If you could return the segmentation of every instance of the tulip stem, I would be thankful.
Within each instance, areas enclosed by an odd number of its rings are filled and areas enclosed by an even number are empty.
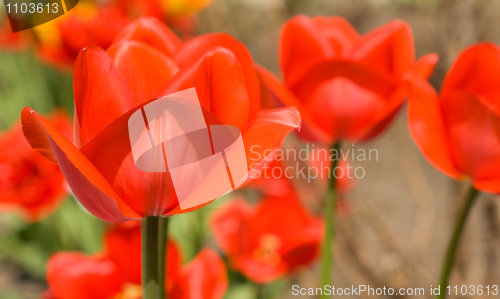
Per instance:
[[[159,222],[159,253],[158,251],[159,257],[158,261],[159,267],[159,281],[165,283],[166,276],[167,260],[166,261],[167,255],[167,247],[168,231],[169,217],[160,217]],[[167,295],[164,287],[160,289],[160,299],[166,299]]]
[[[160,272],[159,267],[159,229],[160,217],[147,217],[142,222],[142,277],[143,299],[161,299],[162,289],[164,293],[165,282],[159,279]]]
[[[322,264],[321,275],[321,287],[332,284],[332,270],[334,261],[333,260],[333,249],[335,230],[336,198],[337,200],[336,187],[336,183],[337,183],[335,171],[339,161],[338,155],[340,151],[341,146],[340,142],[336,142],[331,148],[336,155],[336,159],[332,159],[329,175],[329,183],[325,198],[324,220],[325,222],[325,232],[323,240],[321,263]],[[328,296],[322,294],[322,298],[327,298]]]
[[[466,220],[475,198],[477,198],[479,191],[472,186],[470,186],[466,196],[464,206],[457,220],[453,234],[447,249],[446,254],[441,273],[440,282],[440,295],[437,295],[436,298],[442,299],[446,297],[447,291],[446,287],[447,287],[452,267],[453,267],[456,250],[458,246]]]

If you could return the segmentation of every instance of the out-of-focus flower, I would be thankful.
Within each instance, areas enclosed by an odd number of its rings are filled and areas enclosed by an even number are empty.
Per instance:
[[[166,215],[188,212],[202,206],[181,210],[169,172],[155,173],[140,171],[135,165],[130,144],[128,129],[128,119],[137,109],[159,97],[192,87],[196,88],[202,108],[213,115],[220,123],[237,127],[241,131],[249,170],[264,157],[265,152],[278,146],[287,134],[300,126],[300,115],[295,108],[261,110],[257,78],[250,55],[245,47],[228,36],[210,35],[195,39],[183,46],[176,36],[164,25],[152,18],[141,18],[125,28],[119,36],[118,41],[105,51],[97,47],[91,47],[81,51],[74,67],[75,123],[75,145],[71,142],[42,117],[30,108],[25,108],[22,113],[23,128],[28,142],[48,158],[58,162],[75,196],[92,214],[104,220],[115,222],[151,216]],[[225,42],[222,47],[218,42],[221,38]]]
[[[24,31],[13,33],[10,26],[8,18],[3,18],[0,22],[0,49],[2,50],[15,51],[19,51],[27,49],[31,45],[33,41],[33,37],[28,31]]]
[[[314,260],[318,254],[323,231],[323,224],[321,220],[313,218],[301,205],[293,192],[285,196],[264,198],[256,208],[252,208],[242,199],[235,199],[214,215],[211,221],[211,225],[218,243],[228,257],[232,266],[253,281],[260,283],[267,283],[279,278]]]
[[[439,96],[430,84],[423,80],[414,85],[410,97],[408,111],[410,131],[415,142],[423,154],[432,165],[453,178],[458,179],[469,177],[473,182],[475,188],[489,192],[500,192],[500,105],[498,101],[500,90],[498,79],[500,75],[500,48],[496,45],[489,43],[483,43],[472,46],[461,53],[445,77]]]
[[[80,50],[86,47],[93,46],[98,46],[105,49],[111,45],[119,32],[127,23],[128,19],[120,10],[112,8],[99,8],[90,2],[81,2],[77,6],[68,13],[54,20],[35,27],[34,30],[38,38],[38,54],[41,59],[64,70],[65,69],[70,70]]]
[[[169,22],[169,19],[190,16],[204,9],[214,1],[212,0],[140,0],[110,0],[105,2],[105,4],[120,8],[125,13],[126,13],[133,18],[144,16],[151,16]]]
[[[211,4],[215,0],[160,0],[163,8],[166,13],[171,16],[181,16],[191,14],[199,11],[204,9]]]
[[[28,221],[36,221],[48,215],[59,206],[67,194],[65,187],[65,182],[64,177],[58,165],[51,162],[44,158],[36,151],[32,149],[24,137],[21,125],[17,124],[7,131],[0,134],[0,210],[5,212],[8,211],[17,211],[22,213]],[[70,129],[70,120],[68,116],[62,112],[57,112],[49,119],[54,126],[67,136],[71,136]]]
[[[412,34],[409,25],[401,21],[394,21],[378,28],[364,35],[359,35],[347,21],[338,17],[321,17],[309,18],[301,15],[293,18],[284,25],[281,36],[279,57],[285,83],[290,92],[280,90],[278,80],[269,72],[261,70],[261,79],[270,91],[275,105],[297,106],[303,117],[302,136],[309,140],[325,142],[331,144],[338,140],[362,141],[375,137],[387,127],[396,114],[409,92],[409,75],[423,79],[428,77],[438,57],[434,54],[426,55],[416,62]]]
[[[91,256],[87,256],[77,252],[62,252],[54,254],[49,261],[47,271],[47,279],[50,289],[44,293],[45,298],[56,299],[142,299],[141,276],[141,235],[140,222],[128,222],[115,225],[105,236],[106,245],[104,252]],[[181,259],[176,244],[169,239],[167,247],[166,276],[166,287],[168,298],[183,299],[218,299],[223,297],[227,288],[228,282],[226,270],[223,262],[217,254],[211,249],[204,249],[189,263],[181,267]]]

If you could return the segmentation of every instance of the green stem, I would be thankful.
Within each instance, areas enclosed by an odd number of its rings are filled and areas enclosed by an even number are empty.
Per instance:
[[[476,198],[479,193],[480,192],[471,185],[468,191],[463,208],[457,221],[453,234],[447,249],[446,254],[441,273],[440,282],[440,295],[436,296],[436,298],[446,298],[446,289],[451,271],[452,267],[453,267],[456,250],[468,215],[475,198]]]
[[[147,217],[142,222],[142,277],[143,299],[161,299],[161,289],[164,289],[164,282],[160,281],[159,276],[159,237],[159,217]]]
[[[263,299],[265,298],[264,294],[265,292],[264,287],[265,289],[265,285],[261,284],[256,284],[257,289],[256,298],[257,299]]]
[[[202,249],[204,241],[203,229],[204,219],[204,215],[202,210],[198,210],[194,212],[194,213],[196,224],[195,222],[194,239],[194,253],[198,252]]]
[[[169,217],[160,217],[159,222],[159,236],[158,234],[159,242],[158,262],[159,266],[159,282],[165,282],[166,277],[167,259],[166,261],[167,255],[167,247],[168,231]],[[160,299],[165,299],[168,297],[163,286],[160,290]]]
[[[338,156],[341,146],[340,142],[336,142],[332,147],[336,154],[336,158],[331,161],[329,186],[325,198],[324,220],[325,222],[325,234],[323,240],[321,264],[322,264],[321,275],[321,287],[332,284],[332,276],[331,272],[333,267],[333,248],[335,229],[336,199],[336,186],[335,169],[337,166],[339,161]],[[322,298],[329,297],[322,294]]]

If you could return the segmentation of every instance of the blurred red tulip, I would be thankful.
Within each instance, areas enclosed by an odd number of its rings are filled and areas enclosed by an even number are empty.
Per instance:
[[[50,289],[44,294],[45,298],[70,299],[142,299],[141,276],[141,231],[139,222],[128,222],[116,225],[105,235],[106,247],[105,252],[92,256],[86,256],[77,252],[65,252],[57,253],[49,260],[47,272],[47,279]],[[166,288],[170,299],[218,299],[223,297],[228,285],[227,273],[223,262],[217,254],[211,249],[204,249],[188,264],[181,268],[181,261],[177,247],[174,242],[170,240],[167,247],[167,269]]]
[[[143,16],[151,16],[167,22],[167,24],[172,25],[170,21],[173,18],[191,16],[195,13],[201,11],[211,4],[214,0],[107,0],[103,1],[105,5],[110,5],[118,8],[132,18],[135,18]]]
[[[500,48],[496,45],[489,43],[484,43],[470,47],[461,53],[445,77],[439,97],[433,87],[424,80],[416,80],[410,96],[408,112],[410,131],[415,142],[429,162],[441,171],[455,179],[470,178],[477,189],[489,192],[500,192],[500,137],[499,133],[500,123],[500,106],[498,99],[500,88],[498,81],[500,74]]]
[[[314,260],[318,254],[321,240],[323,235],[323,224],[321,220],[313,218],[301,205],[293,192],[285,196],[264,198],[256,208],[252,208],[242,199],[233,200],[220,211],[215,214],[210,222],[218,243],[228,257],[232,266],[253,281],[260,283],[267,283],[279,278]]]
[[[320,17],[310,18],[303,16],[297,16],[288,21],[283,27],[280,44],[280,63],[286,85],[291,92],[283,91],[278,80],[270,73],[263,69],[260,70],[261,79],[272,95],[268,101],[276,105],[297,106],[304,120],[301,135],[308,140],[325,142],[331,144],[338,140],[364,141],[377,136],[387,127],[401,106],[409,91],[407,75],[412,74],[420,78],[427,78],[437,60],[437,56],[433,54],[428,55],[415,62],[413,38],[409,25],[401,21],[394,21],[361,36],[346,20],[338,17]]]
[[[127,18],[122,12],[117,9],[109,8],[99,8],[91,3],[87,2],[81,2],[69,13],[62,16],[50,22],[35,27],[34,30],[39,40],[38,47],[38,54],[41,59],[63,70],[70,70],[80,50],[90,46],[98,46],[105,49],[111,45],[119,32],[127,23]]]
[[[28,221],[37,221],[51,213],[60,205],[67,194],[64,177],[57,164],[52,163],[43,157],[36,151],[32,149],[24,137],[21,125],[17,124],[8,131],[0,133],[0,211],[20,211]],[[50,122],[62,132],[65,136],[71,136],[70,129],[70,119],[64,112],[58,112],[49,118]]]
[[[225,125],[231,125],[240,129],[245,147],[248,169],[263,159],[265,152],[278,146],[287,134],[300,126],[300,116],[294,107],[261,111],[257,77],[249,54],[245,47],[226,35],[208,35],[197,38],[183,46],[174,34],[164,25],[152,18],[141,18],[125,28],[119,36],[118,41],[105,51],[94,46],[81,51],[74,67],[75,123],[75,145],[71,142],[32,109],[26,107],[22,113],[23,130],[30,144],[51,160],[58,162],[73,192],[85,208],[103,220],[115,222],[152,216],[178,214],[196,209],[202,206],[184,210],[180,209],[169,172],[163,173],[149,173],[140,171],[135,165],[132,155],[128,131],[128,119],[133,112],[154,99],[195,86],[202,107]]]
[[[33,40],[33,36],[29,32],[25,31],[18,32],[13,34],[11,27],[7,18],[3,18],[0,22],[0,49],[2,50],[15,51],[19,51],[24,50],[32,44]]]

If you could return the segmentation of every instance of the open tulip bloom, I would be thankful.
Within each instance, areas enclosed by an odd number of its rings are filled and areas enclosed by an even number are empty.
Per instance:
[[[338,151],[341,147],[340,141],[366,141],[376,137],[384,131],[392,121],[407,97],[414,82],[424,81],[430,75],[437,60],[437,55],[429,54],[416,61],[413,38],[409,25],[401,21],[395,21],[375,29],[362,36],[345,20],[338,17],[316,17],[296,16],[285,23],[282,30],[279,48],[279,61],[287,90],[283,90],[278,79],[265,69],[259,69],[260,79],[269,92],[267,101],[279,107],[286,106],[294,106],[300,111],[303,121],[300,134],[305,140],[321,142],[331,145],[332,149]],[[322,263],[323,268],[322,281],[323,286],[331,283],[330,272],[332,261],[331,251],[332,236],[334,232],[332,219],[335,212],[336,184],[332,182],[326,196],[325,220],[326,224]],[[336,169],[338,161],[333,160],[330,169]]]
[[[302,207],[294,192],[278,196],[270,196],[263,198],[257,207],[252,208],[242,199],[233,200],[222,209],[213,215],[211,225],[218,243],[228,257],[231,265],[253,281],[260,283],[269,283],[292,272],[298,268],[308,264],[317,257],[323,233],[323,224],[321,220],[313,217]]]
[[[300,115],[294,107],[269,110],[262,110],[258,79],[250,54],[242,44],[225,34],[203,35],[184,44],[164,25],[154,18],[140,18],[128,25],[118,36],[116,42],[107,49],[89,47],[81,51],[74,65],[74,95],[75,101],[74,142],[70,141],[54,126],[31,108],[25,108],[22,112],[22,121],[24,133],[30,144],[49,160],[58,163],[71,189],[79,201],[89,212],[106,221],[117,222],[135,219],[146,219],[143,228],[143,254],[150,257],[143,264],[143,275],[145,280],[158,282],[159,269],[153,269],[157,258],[162,259],[164,243],[164,230],[166,219],[159,219],[155,216],[168,216],[195,210],[215,199],[211,197],[207,203],[185,209],[181,209],[173,184],[170,172],[145,172],[138,169],[135,163],[130,140],[128,124],[131,116],[158,98],[195,87],[206,120],[216,119],[216,123],[237,128],[240,132],[246,155],[246,166],[247,172],[264,157],[264,153],[274,149],[288,133],[300,126]],[[161,139],[161,132],[152,130],[152,140]],[[185,153],[181,150],[176,153],[180,157]],[[167,163],[163,158],[155,163]]]
[[[454,179],[469,179],[472,184],[467,194],[463,209],[458,219],[453,236],[450,242],[444,264],[440,283],[442,289],[446,287],[453,262],[455,253],[466,218],[475,199],[480,191],[496,193],[500,193],[500,176],[498,164],[500,160],[500,138],[498,132],[500,121],[498,99],[500,88],[498,84],[498,77],[500,73],[500,47],[490,43],[485,43],[471,46],[460,54],[445,77],[439,96],[431,85],[424,81],[420,80],[413,85],[410,96],[408,111],[409,126],[413,139],[427,160],[438,169]]]
[[[296,106],[304,119],[300,135],[307,140],[332,144],[339,140],[358,141],[366,141],[379,135],[390,123],[408,95],[412,82],[417,79],[425,80],[431,73],[438,56],[430,54],[416,61],[413,38],[409,25],[401,21],[395,21],[375,29],[361,36],[347,21],[339,17],[320,17],[310,18],[303,16],[297,16],[286,22],[281,32],[279,59],[285,83],[290,92],[283,92],[277,79],[265,69],[260,70],[262,80],[274,96],[276,106]]]
[[[222,124],[234,126],[241,131],[249,167],[255,165],[257,157],[264,158],[264,152],[274,149],[289,132],[299,127],[300,117],[296,109],[261,110],[258,81],[249,54],[243,45],[226,35],[201,36],[183,46],[169,29],[154,19],[142,18],[126,27],[117,42],[106,50],[94,47],[82,50],[75,64],[74,77],[75,119],[74,124],[75,138],[73,143],[33,110],[27,107],[22,113],[23,130],[28,141],[46,157],[59,164],[74,194],[87,210],[103,220],[115,222],[152,216],[166,216],[190,211],[196,209],[181,210],[168,172],[152,173],[140,171],[134,163],[129,137],[128,122],[131,115],[146,104],[157,98],[190,88],[195,87],[202,107],[213,114]],[[254,145],[254,151],[248,151]]]

